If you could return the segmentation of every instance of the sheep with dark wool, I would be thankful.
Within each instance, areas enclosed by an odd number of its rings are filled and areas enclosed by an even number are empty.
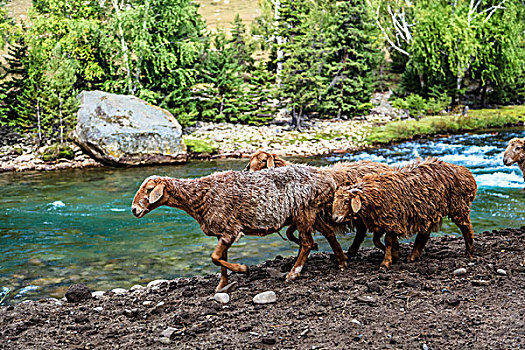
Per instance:
[[[419,160],[400,169],[375,175],[367,175],[355,186],[337,189],[333,205],[333,221],[344,222],[356,217],[362,220],[369,231],[374,234],[374,241],[378,241],[385,234],[385,255],[380,267],[389,269],[393,259],[398,258],[399,250],[398,238],[407,238],[417,234],[412,252],[408,260],[414,261],[419,259],[432,231],[439,231],[444,216],[448,216],[460,229],[464,238],[468,257],[472,258],[473,248],[473,230],[470,218],[470,209],[477,193],[477,185],[471,172],[465,167],[447,163],[435,158],[429,158],[423,161]]]
[[[368,174],[376,174],[392,170],[392,168],[385,164],[364,160],[356,162],[339,162],[332,165],[318,168],[319,170],[324,172],[333,177],[336,182],[337,186],[349,186],[355,184],[364,176]],[[352,221],[352,225],[344,224],[343,225],[332,222],[331,218],[332,206],[332,201],[326,202],[326,214],[323,222],[329,223],[329,228],[334,232],[343,233],[351,226],[355,227],[356,233],[353,241],[347,252],[347,257],[355,257],[366,235],[367,230],[365,225],[359,219]],[[251,171],[257,171],[262,169],[286,166],[293,164],[281,158],[277,154],[259,150],[252,155],[245,169]],[[293,224],[286,230],[286,236],[289,240],[299,244],[299,240],[293,234],[296,228]],[[384,251],[384,246],[379,240],[374,240],[375,245]],[[325,236],[330,233],[322,232]],[[314,249],[318,248],[316,243]]]

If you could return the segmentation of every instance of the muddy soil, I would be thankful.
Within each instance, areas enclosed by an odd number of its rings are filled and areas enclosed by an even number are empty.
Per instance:
[[[525,347],[525,226],[519,228],[476,234],[474,259],[470,261],[465,257],[463,239],[452,237],[431,238],[421,262],[405,263],[411,245],[402,245],[400,261],[388,272],[379,271],[382,253],[375,249],[364,249],[349,264],[349,268],[343,272],[338,270],[332,255],[324,253],[315,254],[310,257],[301,277],[293,283],[284,283],[284,273],[290,269],[294,259],[278,257],[261,265],[252,266],[250,276],[231,275],[231,281],[237,281],[236,288],[229,291],[230,303],[223,305],[212,299],[217,275],[183,278],[119,294],[108,292],[100,298],[76,303],[48,299],[0,307],[0,348],[5,349],[311,349],[383,348],[400,349],[516,349]],[[273,290],[278,297],[275,303],[260,305],[251,301],[256,293]],[[464,274],[454,275],[458,268],[465,268]],[[160,333],[172,327],[168,338]]]

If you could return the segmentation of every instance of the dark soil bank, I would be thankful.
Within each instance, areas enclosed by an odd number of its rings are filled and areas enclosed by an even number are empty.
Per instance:
[[[218,349],[336,349],[350,348],[449,349],[516,349],[525,347],[525,226],[520,229],[508,229],[477,234],[475,244],[475,257],[473,261],[465,259],[463,239],[450,237],[431,238],[421,262],[404,263],[411,246],[402,245],[400,261],[389,272],[379,272],[382,253],[375,249],[362,250],[358,257],[351,260],[346,271],[340,272],[330,254],[314,254],[308,261],[302,277],[293,283],[283,282],[283,273],[291,268],[293,258],[280,258],[252,267],[250,276],[232,275],[230,279],[237,282],[237,287],[229,292],[231,300],[224,307],[212,298],[217,276],[209,276],[180,279],[118,295],[108,291],[103,297],[76,303],[63,302],[60,306],[55,300],[44,300],[0,308],[0,349],[155,349],[159,348]],[[251,301],[255,294],[272,289],[277,295],[277,302],[258,306]],[[168,338],[160,334],[169,327],[174,328]]]

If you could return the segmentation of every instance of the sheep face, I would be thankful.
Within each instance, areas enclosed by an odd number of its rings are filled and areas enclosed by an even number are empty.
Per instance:
[[[338,189],[334,197],[334,202],[332,208],[332,217],[335,222],[340,223],[350,221],[354,218],[355,214],[359,212],[361,208],[362,191],[358,189],[342,188]]]
[[[141,218],[149,212],[164,204],[167,200],[164,195],[165,189],[165,184],[163,178],[156,176],[152,176],[143,181],[133,200],[131,210],[134,216]]]
[[[289,164],[285,160],[281,159],[277,154],[267,152],[259,150],[252,155],[249,162],[244,170],[252,172],[257,171],[268,168],[282,167]]]
[[[508,145],[505,151],[503,161],[506,166],[509,166],[516,162],[519,163],[525,162],[525,138],[516,138],[509,141]]]

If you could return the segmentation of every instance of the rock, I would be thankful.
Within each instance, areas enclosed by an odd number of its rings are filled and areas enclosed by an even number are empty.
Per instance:
[[[65,294],[65,298],[66,298],[68,302],[79,302],[83,300],[90,299],[92,298],[92,294],[90,290],[85,284],[81,283],[79,284],[75,284],[71,285]]]
[[[176,330],[177,332],[177,329],[172,327],[167,327],[163,332],[162,330],[161,336],[162,336],[166,338],[171,339],[171,337]]]
[[[139,290],[143,288],[141,285],[133,285],[130,289],[130,291],[134,291]]]
[[[352,319],[351,322],[357,325],[362,325],[362,323],[356,319]]]
[[[503,269],[497,269],[496,273],[499,275],[504,276],[508,275],[507,274],[507,272]]]
[[[111,291],[117,295],[122,295],[127,293],[128,291],[126,289],[122,288],[115,288],[111,290]]]
[[[377,298],[375,296],[367,295],[358,295],[360,296],[356,296],[356,300],[367,303],[372,304],[377,302]]]
[[[138,313],[138,309],[136,308],[132,308],[134,309],[124,309],[123,314],[129,318],[136,317]]]
[[[163,312],[165,307],[165,303],[164,302],[160,302],[155,305],[155,306],[151,311],[151,313],[155,314],[159,314]]]
[[[287,273],[282,273],[282,272],[274,268],[267,268],[266,271],[269,277],[276,279],[283,279],[286,274]]]
[[[186,154],[185,147],[182,141],[182,127],[168,111],[151,105],[133,96],[119,95],[98,91],[83,91],[79,96],[80,108],[77,114],[77,123],[73,136],[79,145],[87,152],[100,162],[113,165],[132,165],[170,163],[177,163],[186,160]]]
[[[263,344],[272,345],[276,344],[277,340],[273,337],[263,337],[261,341],[262,341]]]
[[[490,285],[490,281],[488,280],[471,280],[472,284],[476,286],[488,286]]]
[[[254,303],[259,304],[265,304],[272,303],[276,302],[277,298],[275,292],[273,291],[267,291],[258,294],[254,296],[253,301]]]
[[[235,281],[234,281],[225,286],[216,292],[221,293],[227,293],[228,291],[232,291],[236,288],[238,283]]]
[[[168,283],[170,281],[166,280],[155,280],[153,281],[152,281],[147,284],[147,288],[151,288],[149,289],[156,287],[160,287],[160,285],[164,283]]]
[[[227,304],[230,300],[230,298],[228,294],[226,293],[215,293],[213,299],[223,304]]]
[[[157,341],[163,344],[168,345],[172,342],[171,341],[170,339],[165,337],[160,337],[162,338],[158,338]]]
[[[103,291],[96,291],[92,293],[92,297],[96,299],[98,299],[102,298],[102,296],[106,293]]]
[[[464,268],[459,268],[453,271],[453,273],[454,276],[461,276],[466,274],[467,272],[468,271]]]
[[[428,344],[423,344],[422,346],[422,350],[429,350],[428,346],[426,345]]]
[[[144,301],[143,304],[142,302],[143,306],[148,306],[152,304],[153,302],[149,300]]]
[[[94,311],[99,312],[103,311],[103,307],[99,307],[101,306],[93,308]]]

